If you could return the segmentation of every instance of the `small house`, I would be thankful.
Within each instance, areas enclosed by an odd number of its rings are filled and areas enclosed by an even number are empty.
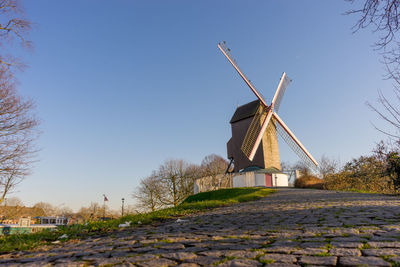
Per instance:
[[[276,168],[272,167],[266,169],[262,169],[257,167],[249,167],[236,174],[233,178],[233,187],[253,187],[257,186],[274,187],[285,187],[289,186],[288,175]]]

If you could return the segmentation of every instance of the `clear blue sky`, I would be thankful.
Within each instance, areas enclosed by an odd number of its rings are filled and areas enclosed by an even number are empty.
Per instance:
[[[24,2],[27,16],[36,24],[30,36],[35,46],[33,53],[20,53],[30,68],[18,74],[20,92],[35,99],[43,133],[38,143],[41,150],[32,173],[18,188],[15,195],[29,205],[40,201],[69,206],[75,210],[92,202],[101,202],[103,192],[110,198],[110,208],[118,209],[122,196],[132,205],[131,193],[141,178],[149,174],[168,158],[181,158],[193,163],[200,163],[203,157],[213,152],[226,157],[226,143],[231,136],[229,121],[236,107],[256,98],[251,92],[217,48],[218,41],[226,40],[241,68],[267,99],[271,99],[283,70],[293,79],[281,104],[280,116],[317,159],[324,155],[344,161],[370,152],[375,143],[385,137],[372,128],[370,122],[379,122],[375,114],[365,105],[365,101],[375,102],[378,88],[390,93],[391,83],[383,80],[384,71],[378,54],[371,46],[377,37],[367,30],[353,35],[351,28],[357,18],[341,15],[352,6],[344,1],[154,1],[102,0],[68,1],[37,0]],[[298,158],[282,143],[281,156],[283,161],[295,162]]]

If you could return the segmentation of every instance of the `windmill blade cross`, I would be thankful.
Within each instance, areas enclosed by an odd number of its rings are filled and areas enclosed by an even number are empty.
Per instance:
[[[284,92],[290,83],[291,81],[288,77],[285,72],[284,72],[281,78],[273,99],[271,104],[268,109],[261,104],[252,121],[249,128],[246,133],[245,139],[243,141],[241,149],[246,156],[252,161],[258,148],[260,144],[269,122],[273,113],[274,108],[277,107],[278,109]],[[261,120],[263,123],[260,125]]]
[[[254,157],[270,122],[274,125],[276,130],[297,155],[311,167],[316,170],[319,164],[311,155],[291,131],[275,112],[279,112],[280,105],[285,92],[292,80],[287,76],[285,72],[283,73],[277,89],[270,106],[267,103],[263,97],[240,69],[238,65],[232,56],[229,49],[226,45],[225,41],[218,44],[218,47],[226,57],[228,60],[260,101],[260,105],[247,131],[241,147],[241,149],[251,162],[254,158]]]
[[[230,49],[227,47],[225,42],[224,41],[218,44],[218,47],[227,58],[232,65],[234,67],[241,77],[246,83],[257,97],[267,108],[268,106],[268,105],[261,94],[258,91],[251,82],[247,78],[242,71],[241,71],[236,62],[232,56],[230,52]]]

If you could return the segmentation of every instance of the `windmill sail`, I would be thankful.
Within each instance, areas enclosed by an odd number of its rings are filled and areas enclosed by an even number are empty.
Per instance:
[[[255,146],[257,138],[260,134],[263,122],[264,122],[267,116],[267,110],[264,105],[260,104],[246,133],[246,135],[242,144],[241,149],[245,155],[249,158],[253,149]]]
[[[289,146],[299,157],[302,160],[311,168],[315,170],[317,170],[318,166],[317,162],[305,148],[286,125],[275,112],[273,115],[272,121],[276,127],[277,131],[282,138]]]
[[[220,43],[219,42],[218,47],[223,53],[239,74],[241,77],[246,83],[257,97],[264,105],[268,107],[268,105],[264,99],[264,97],[258,91],[250,81],[244,74],[240,69],[236,61],[232,56],[230,52],[230,49],[226,46],[226,42],[224,41]]]
[[[275,109],[277,113],[279,110],[280,104],[287,88],[291,82],[291,79],[287,76],[285,72],[284,72],[281,78],[280,83],[273,99],[272,102],[274,106],[274,111]]]

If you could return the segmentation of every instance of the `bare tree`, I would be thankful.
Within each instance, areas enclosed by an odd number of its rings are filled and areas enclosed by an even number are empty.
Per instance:
[[[90,208],[86,207],[81,207],[76,214],[76,218],[78,222],[85,222],[90,220],[91,218],[91,213],[92,215]]]
[[[360,1],[352,0],[345,0],[353,4],[361,2],[361,5],[345,13],[348,14],[355,14],[360,16],[353,28],[355,32],[356,31],[366,28],[372,28],[373,32],[377,32],[381,34],[378,41],[374,44],[379,48],[385,49],[390,44],[396,42],[396,35],[400,28],[399,18],[400,12],[400,0],[364,0]]]
[[[154,174],[141,180],[139,186],[132,195],[138,202],[138,206],[140,209],[154,211],[163,206],[161,200],[165,198],[165,187],[158,178],[157,175]]]
[[[293,166],[288,162],[281,162],[281,169],[283,172],[287,172],[293,170]]]
[[[0,44],[1,48],[0,57],[0,203],[3,202],[7,194],[11,192],[15,187],[29,172],[29,168],[34,152],[34,141],[38,135],[35,129],[38,124],[37,119],[31,114],[34,107],[32,101],[24,99],[20,97],[15,87],[15,82],[12,75],[12,68],[21,66],[15,56],[11,56],[7,51],[14,48],[12,40],[17,39],[23,47],[28,47],[32,44],[26,40],[26,36],[31,28],[31,23],[24,16],[23,9],[19,0],[0,0]],[[10,49],[6,49],[10,43]]]
[[[46,217],[47,216],[55,216],[56,214],[56,208],[52,205],[50,203],[42,202],[38,202],[32,207],[42,209]]]
[[[128,205],[124,207],[124,216],[127,215],[135,214],[139,213],[138,209],[137,208],[135,205]]]
[[[222,177],[220,176],[225,173],[227,168],[229,164],[227,160],[226,160],[220,156],[213,154],[207,156],[202,160],[201,167],[203,174],[203,176],[208,176],[212,177],[212,182],[214,187],[221,187],[221,179],[217,179]]]
[[[309,166],[303,161],[298,161],[292,166],[294,170],[298,170],[300,172],[301,176],[308,176],[312,174],[312,172]]]
[[[194,181],[201,176],[201,170],[199,166],[194,164],[189,164],[182,160],[171,159],[166,161],[155,171],[148,177],[141,180],[139,185],[131,196],[138,201],[137,207],[141,210],[147,210],[154,211],[160,208],[170,206],[176,206],[184,200],[185,198],[193,193]]]
[[[99,218],[103,216],[103,207],[98,204],[100,203],[93,202],[87,207],[81,207],[77,213],[76,212],[77,219],[78,221],[82,221],[84,222],[93,220],[97,220]]]
[[[202,177],[202,170],[200,166],[195,164],[190,164],[186,167],[185,172],[185,179],[183,179],[182,193],[183,193],[185,197],[190,196],[192,193],[193,195],[195,180]]]
[[[6,198],[4,202],[3,201],[4,206],[24,206],[24,204],[20,198],[16,197],[9,197],[7,198]]]
[[[32,115],[33,103],[29,100],[25,100],[19,96],[17,94],[14,84],[10,82],[9,74],[0,69],[0,203],[3,202],[7,194],[11,192],[16,185],[21,182],[24,177],[29,173],[29,167],[35,152],[34,146],[34,142],[38,134],[36,130],[38,123],[37,119]]]
[[[378,94],[378,107],[368,102],[366,103],[372,110],[378,114],[380,118],[390,126],[393,130],[388,130],[380,128],[373,124],[374,128],[379,131],[385,134],[391,138],[398,140],[400,139],[400,111],[395,102],[400,102],[400,88],[396,86],[393,90],[396,98],[389,100],[379,89]],[[396,78],[394,81],[399,82],[400,80]]]
[[[66,206],[62,205],[58,207],[57,207],[55,216],[70,217],[74,214],[73,210],[70,208]]]
[[[19,0],[0,0],[0,46],[2,47],[2,51],[0,55],[0,69],[9,70],[13,67],[21,67],[22,63],[14,56],[7,52],[6,45],[15,39],[17,39],[23,47],[31,47],[32,43],[26,39],[26,37],[31,29],[32,23],[25,18],[23,8]]]
[[[158,177],[164,186],[166,192],[160,200],[164,205],[171,205],[176,206],[187,197],[184,187],[186,183],[185,180],[187,177],[187,172],[188,163],[182,160],[171,159],[166,161],[162,164],[157,172]]]
[[[394,91],[395,99],[389,99],[380,91],[378,91],[378,107],[367,102],[367,105],[380,116],[380,118],[389,124],[391,128],[394,127],[394,131],[390,130],[384,130],[375,126],[373,127],[392,138],[399,140],[400,134],[400,111],[396,102],[400,102],[400,43],[397,36],[400,29],[400,0],[364,0],[360,1],[354,0],[345,0],[355,5],[362,3],[345,14],[358,15],[359,17],[353,28],[355,32],[361,29],[369,28],[375,33],[379,34],[378,41],[375,42],[375,47],[382,55],[383,61],[387,74],[387,78],[394,82]]]
[[[339,163],[337,160],[331,159],[324,155],[320,158],[319,165],[318,171],[319,169],[320,178],[324,178],[335,173],[339,170]]]

